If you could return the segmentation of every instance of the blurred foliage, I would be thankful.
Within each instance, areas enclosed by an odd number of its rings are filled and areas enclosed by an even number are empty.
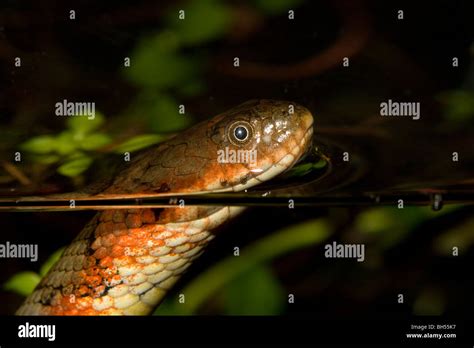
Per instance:
[[[97,130],[104,122],[104,117],[101,113],[97,112],[94,118],[90,119],[84,115],[67,118],[67,129],[56,135],[43,135],[32,138],[20,145],[21,149],[31,154],[33,161],[45,164],[53,164],[60,162],[57,172],[63,175],[73,177],[78,175],[87,169],[92,162],[92,157],[87,153],[96,150],[105,146],[111,142],[111,138],[106,134]]]
[[[437,99],[441,102],[446,119],[454,124],[461,125],[468,121],[472,120],[474,117],[474,92],[469,90],[450,90],[439,94]]]
[[[257,8],[270,15],[277,15],[291,9],[294,9],[302,4],[305,0],[255,0],[255,4]]]
[[[401,241],[402,239],[421,223],[432,218],[451,212],[459,208],[457,205],[450,205],[445,207],[440,211],[434,211],[429,207],[422,207],[412,206],[399,209],[396,207],[380,207],[367,209],[360,212],[354,222],[354,227],[359,233],[374,237],[382,248],[389,248]]]
[[[32,138],[20,145],[20,148],[28,153],[31,157],[33,161],[46,165],[50,165],[57,164],[57,172],[62,175],[69,177],[75,177],[79,175],[89,168],[93,161],[95,152],[99,150],[106,152],[122,153],[135,151],[157,143],[165,139],[167,137],[156,134],[144,134],[130,138],[106,150],[103,149],[112,143],[112,139],[108,134],[104,133],[99,130],[100,126],[104,124],[106,118],[100,113],[96,113],[94,119],[89,119],[86,117],[71,117],[67,119],[67,129],[56,135],[41,135]]]
[[[46,261],[41,267],[39,273],[28,271],[20,272],[14,275],[4,283],[3,288],[6,290],[14,292],[25,297],[32,293],[34,289],[40,281],[42,277],[46,275],[52,266],[57,262],[64,251],[64,248],[60,248],[49,257]]]
[[[184,55],[179,52],[180,46],[180,40],[176,33],[169,31],[161,32],[153,36],[141,39],[131,56],[131,63],[130,67],[124,69],[125,76],[136,85],[140,87],[154,87],[158,89],[163,89],[175,87],[194,79],[201,70],[200,61],[189,55]]]
[[[92,164],[93,160],[92,158],[86,155],[79,153],[69,157],[65,163],[58,167],[57,172],[65,176],[74,177],[80,174],[86,170]]]
[[[169,28],[175,31],[180,39],[183,45],[197,45],[204,44],[210,41],[221,38],[230,28],[231,20],[231,10],[225,2],[216,0],[201,0],[189,2],[182,8],[185,9],[185,19],[179,19],[178,15],[179,7],[169,13],[166,19]],[[205,18],[204,22],[201,18]]]
[[[249,315],[260,314],[272,315],[278,314],[282,307],[281,297],[274,298],[272,294],[262,295],[269,297],[265,300],[273,303],[267,303],[264,309],[260,302],[259,295],[253,294],[251,290],[257,287],[261,289],[272,289],[279,292],[277,282],[271,273],[264,271],[263,265],[268,262],[282,255],[301,248],[317,244],[328,238],[333,230],[326,220],[318,219],[291,226],[255,242],[242,250],[240,256],[230,256],[204,272],[192,282],[185,287],[182,292],[186,297],[185,303],[181,303],[175,298],[167,298],[163,304],[155,311],[155,315],[182,315],[195,313],[204,302],[217,294],[219,290],[225,289],[227,298],[234,296],[236,292],[240,294],[240,303],[245,305],[241,306],[240,313]],[[227,311],[237,310],[228,303]],[[255,285],[256,275],[261,275],[257,282],[263,283]],[[248,283],[252,283],[252,289],[244,288]],[[237,289],[228,290],[230,286]],[[242,280],[246,276],[251,279]],[[250,311],[244,313],[245,308]],[[262,272],[267,274],[262,277]],[[258,309],[258,313],[253,311]]]
[[[41,279],[40,275],[34,272],[30,271],[23,271],[25,272],[20,272],[14,275],[4,283],[3,288],[6,290],[14,292],[25,297],[32,293],[34,289]]]
[[[85,116],[68,117],[67,122],[67,129],[55,136],[39,136],[31,139],[21,145],[22,149],[35,154],[41,155],[55,153],[59,155],[67,155],[84,150],[93,150],[106,145],[110,142],[110,138],[104,133],[94,132],[104,121],[104,116],[97,112],[94,119],[89,119]]]
[[[424,289],[416,299],[413,306],[413,314],[418,315],[442,315],[444,310],[445,302],[443,297],[439,290],[431,289]]]
[[[138,93],[128,109],[127,114],[144,116],[151,130],[158,133],[176,132],[189,126],[192,121],[192,115],[188,112],[184,115],[178,112],[179,104],[175,95],[187,98],[193,97],[204,92],[207,87],[203,76],[207,68],[207,59],[203,51],[199,47],[223,37],[229,29],[231,24],[231,9],[225,2],[214,0],[203,0],[199,1],[188,1],[170,9],[164,18],[165,29],[140,40],[131,54],[130,66],[123,68],[124,76],[138,88]],[[189,47],[198,48],[191,51]],[[183,8],[184,14],[180,13]]]
[[[224,301],[224,313],[228,315],[273,315],[282,314],[286,305],[287,296],[285,290],[271,271],[270,268],[263,265],[257,265],[257,266],[237,276],[225,286],[221,293]]]
[[[145,118],[151,130],[157,133],[164,133],[175,132],[189,126],[192,121],[192,115],[188,112],[184,115],[178,113],[179,102],[177,96],[188,98],[204,93],[207,87],[204,75],[208,66],[208,59],[204,49],[205,45],[222,38],[228,33],[232,25],[232,12],[231,5],[225,1],[215,0],[201,0],[197,1],[186,1],[170,8],[164,17],[164,29],[141,39],[131,53],[130,66],[124,66],[122,70],[125,78],[133,84],[138,90],[137,95],[131,103],[126,113]],[[256,7],[269,14],[277,14],[291,7],[299,5],[303,1],[289,0],[280,0],[276,1],[259,1],[255,3]],[[184,13],[179,12],[184,9]]]
[[[463,253],[467,251],[467,249],[474,245],[474,219],[469,219],[461,224],[445,231],[442,235],[435,239],[433,246],[434,249],[438,254],[447,256],[448,255],[452,255],[453,251],[453,247],[457,247],[459,249],[459,253]]]
[[[179,114],[179,106],[177,101],[169,95],[154,91],[150,89],[146,89],[139,93],[130,107],[130,112],[140,115],[145,115],[145,117],[151,130],[157,133],[170,133],[189,127],[192,122],[192,117],[187,111],[186,114]]]

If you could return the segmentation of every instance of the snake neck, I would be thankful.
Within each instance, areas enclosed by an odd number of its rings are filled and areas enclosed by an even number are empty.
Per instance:
[[[18,310],[17,315],[144,315],[152,313],[181,275],[201,253],[210,240],[214,238],[216,229],[244,209],[237,207],[185,207],[161,209],[108,210],[97,214],[84,228],[78,236],[65,250],[62,256]]]

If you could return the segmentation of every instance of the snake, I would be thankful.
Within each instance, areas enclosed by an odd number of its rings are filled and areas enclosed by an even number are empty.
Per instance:
[[[241,213],[246,207],[234,206],[191,206],[181,205],[167,208],[109,209],[97,212],[72,242],[65,249],[62,255],[18,309],[16,315],[149,315],[153,312],[186,269],[203,253],[206,246],[215,236],[219,226]],[[102,191],[101,195],[174,193],[195,194],[206,192],[239,192],[263,183],[288,170],[306,154],[311,146],[313,130],[313,116],[306,107],[287,101],[259,99],[251,100],[196,125],[136,155],[111,181]]]

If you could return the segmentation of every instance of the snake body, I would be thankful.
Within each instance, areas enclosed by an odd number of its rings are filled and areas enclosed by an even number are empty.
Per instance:
[[[185,206],[162,209],[114,209],[98,212],[66,249],[61,257],[17,311],[17,315],[143,315],[150,314],[192,261],[200,255],[208,242],[214,237],[216,228],[242,211],[242,207],[207,207]],[[139,155],[123,170],[101,194],[167,193],[187,193],[241,191],[265,181],[290,168],[306,151],[311,143],[313,118],[307,109],[294,103],[268,100],[253,100],[240,105],[207,121],[200,123],[167,141],[154,147]],[[253,163],[224,163],[218,160],[219,149],[254,151],[257,155]]]

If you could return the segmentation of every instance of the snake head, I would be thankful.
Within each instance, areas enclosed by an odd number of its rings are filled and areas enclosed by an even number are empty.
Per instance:
[[[313,118],[307,108],[291,102],[268,100],[251,100],[213,118],[198,124],[169,140],[138,155],[105,192],[110,193],[187,193],[241,191],[268,180],[292,167],[308,149],[311,143]]]
[[[310,145],[313,131],[313,118],[309,110],[302,106],[292,102],[269,100],[251,100],[236,107],[212,120],[208,135],[212,142],[212,146],[216,148],[216,173],[221,173],[220,181],[209,182],[208,186],[213,190],[224,191],[240,191],[268,180],[292,167],[302,156],[307,150]]]

